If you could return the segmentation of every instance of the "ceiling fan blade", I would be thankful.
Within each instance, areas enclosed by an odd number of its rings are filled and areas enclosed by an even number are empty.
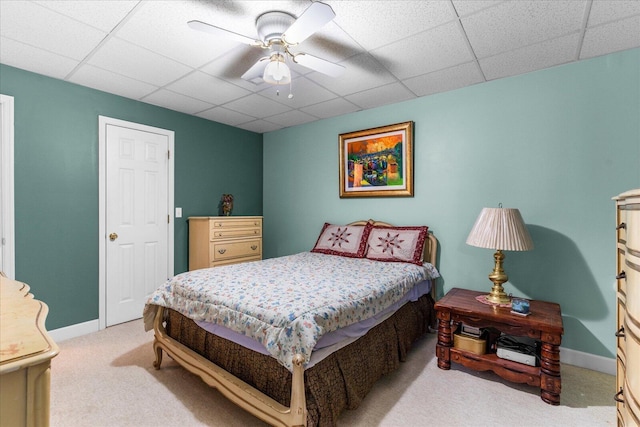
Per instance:
[[[293,61],[301,65],[332,77],[339,77],[345,71],[345,67],[341,65],[304,53],[299,53],[293,57]]]
[[[269,62],[270,58],[271,57],[267,56],[261,58],[250,68],[240,77],[245,80],[252,81],[257,78],[262,78],[263,76],[264,70]]]
[[[285,32],[282,37],[288,44],[297,44],[303,41],[333,19],[336,15],[332,8],[327,4],[319,2],[316,2],[311,4],[289,28]]]
[[[193,29],[196,30],[209,33],[219,37],[223,37],[229,40],[232,40],[237,42],[254,46],[258,46],[262,45],[262,42],[240,34],[227,30],[217,27],[197,20],[193,20],[188,22],[188,26]]]

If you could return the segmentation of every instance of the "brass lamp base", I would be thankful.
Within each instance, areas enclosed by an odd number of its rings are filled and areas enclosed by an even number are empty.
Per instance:
[[[494,255],[495,264],[494,269],[489,275],[489,278],[494,284],[490,293],[486,297],[487,301],[496,304],[509,304],[512,300],[504,291],[502,284],[508,280],[508,277],[504,271],[502,265],[505,257],[501,250],[497,250]]]

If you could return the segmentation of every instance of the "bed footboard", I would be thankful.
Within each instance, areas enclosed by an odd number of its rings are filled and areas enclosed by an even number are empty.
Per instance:
[[[291,407],[286,407],[215,364],[172,338],[167,334],[164,324],[164,307],[158,307],[154,321],[154,341],[153,345],[156,359],[153,365],[155,369],[160,369],[162,358],[162,350],[166,351],[176,362],[189,371],[199,376],[207,384],[218,389],[223,395],[242,408],[268,423],[275,426],[306,426],[307,414],[305,397],[303,357],[299,355],[294,356],[293,363],[294,367],[292,375],[291,400]]]

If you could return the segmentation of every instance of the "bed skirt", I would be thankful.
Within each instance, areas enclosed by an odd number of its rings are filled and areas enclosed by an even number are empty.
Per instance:
[[[430,295],[424,295],[418,301],[407,303],[388,319],[372,329],[363,337],[330,355],[304,373],[308,426],[335,426],[339,416],[345,409],[355,409],[379,378],[397,369],[414,342],[435,325],[434,302]],[[290,406],[292,374],[272,357],[245,348],[237,344],[207,332],[195,324],[192,320],[173,310],[168,310],[166,329],[168,335],[283,405]]]

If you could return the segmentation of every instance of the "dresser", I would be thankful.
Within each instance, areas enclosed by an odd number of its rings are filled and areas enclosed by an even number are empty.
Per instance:
[[[189,270],[220,266],[262,259],[262,216],[217,216],[215,217],[189,217]]]
[[[617,388],[618,392],[615,396],[618,422],[618,426],[640,426],[640,189],[636,189],[621,194],[615,198],[617,223],[616,229],[617,291]]]
[[[26,284],[9,279],[0,274],[0,426],[49,426],[50,378],[51,360],[59,351],[57,346],[49,336],[45,328],[45,321],[48,310],[47,304],[34,299]]]

